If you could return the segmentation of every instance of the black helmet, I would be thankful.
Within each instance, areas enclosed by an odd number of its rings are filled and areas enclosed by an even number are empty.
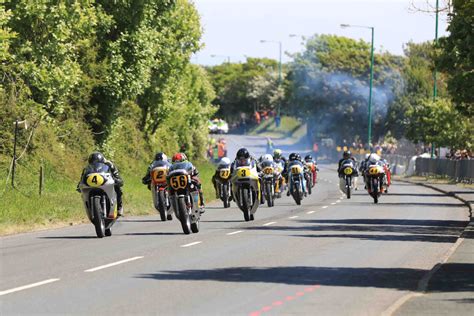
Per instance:
[[[102,153],[98,152],[94,152],[90,154],[88,158],[88,163],[90,164],[99,163],[103,163],[105,162],[105,158]]]
[[[250,156],[249,151],[245,148],[241,148],[237,151],[236,158],[238,160],[246,159],[250,158]]]
[[[349,159],[351,157],[351,153],[350,150],[347,150],[343,152],[343,158],[345,159]]]
[[[304,159],[306,160],[304,161],[312,161],[313,159],[314,158],[310,155],[306,155]]]
[[[167,157],[163,152],[159,152],[155,154],[155,161],[167,161],[168,158]]]
[[[292,161],[297,160],[298,156],[298,154],[296,153],[291,153],[289,156],[289,160]]]
[[[296,154],[296,160],[301,161],[302,159],[301,160],[301,155],[300,154]]]

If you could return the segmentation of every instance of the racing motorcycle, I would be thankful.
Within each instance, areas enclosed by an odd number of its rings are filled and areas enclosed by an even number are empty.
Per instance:
[[[306,181],[306,187],[308,194],[312,194],[313,180],[313,174],[311,169],[305,164],[303,170],[304,168],[304,177]]]
[[[114,188],[115,182],[112,176],[110,168],[106,164],[100,163],[96,163],[87,167],[80,182],[79,187],[81,191],[86,213],[89,219],[94,226],[98,238],[102,238],[105,236],[111,236],[112,234],[111,228],[116,221],[117,217],[117,196]]]
[[[275,169],[273,165],[273,162],[269,161],[263,161],[261,164],[262,171],[263,195],[267,202],[268,207],[273,207],[274,205],[275,193]]]
[[[384,161],[383,169],[384,168],[386,182],[385,183],[385,188],[384,192],[387,193],[388,193],[388,188],[391,184],[391,175],[390,164],[389,166],[388,162]]]
[[[351,197],[352,192],[354,185],[354,180],[356,172],[356,167],[354,161],[350,159],[343,161],[339,170],[340,174],[339,175],[340,179],[339,184],[340,189],[347,197],[349,200]]]
[[[302,201],[304,195],[303,191],[303,187],[305,184],[304,173],[303,166],[299,164],[292,164],[294,165],[289,165],[289,173],[288,177],[289,183],[289,187],[290,193],[293,197],[297,205],[301,205],[301,199]]]
[[[379,164],[369,164],[366,169],[366,187],[370,196],[374,199],[374,203],[378,203],[378,200],[384,190],[384,177],[385,175],[383,166]]]
[[[317,167],[316,163],[312,161],[309,161],[305,162],[305,165],[311,174],[311,186],[314,187],[317,181],[317,171],[319,170]]]
[[[245,221],[254,220],[254,216],[260,203],[261,198],[260,183],[258,174],[255,168],[251,168],[249,165],[235,168],[232,178],[232,191],[233,197],[239,208],[243,213]]]
[[[286,182],[284,176],[283,178],[284,165],[283,161],[277,161],[279,162],[275,162],[275,170],[274,174],[275,182],[275,197],[277,198],[281,198],[282,194],[282,193],[286,188]]]
[[[224,205],[224,208],[229,208],[230,206],[231,192],[231,184],[230,177],[231,173],[230,166],[226,166],[218,170],[218,176],[214,179],[216,179],[216,186],[218,195],[222,201]]]
[[[201,212],[198,188],[192,183],[190,171],[192,169],[192,165],[188,162],[183,162],[179,163],[175,163],[170,167],[167,179],[169,190],[169,196],[171,205],[176,217],[178,218],[181,224],[183,232],[186,234],[195,233],[199,233],[199,225]]]
[[[169,194],[167,188],[167,177],[169,169],[169,166],[165,164],[153,166],[150,172],[151,180],[151,189],[153,201],[155,209],[159,212],[161,220],[164,221],[168,220],[172,220],[172,215],[168,211],[170,208]]]

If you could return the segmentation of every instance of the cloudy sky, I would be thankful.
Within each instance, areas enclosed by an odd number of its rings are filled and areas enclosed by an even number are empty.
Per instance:
[[[403,44],[409,41],[420,42],[433,39],[435,30],[435,15],[411,9],[413,1],[418,8],[425,8],[427,2],[434,4],[436,0],[194,0],[201,17],[201,22],[204,29],[203,42],[205,47],[193,57],[193,62],[206,65],[222,63],[228,56],[233,62],[244,60],[244,56],[278,58],[278,43],[260,43],[261,39],[282,42],[284,52],[294,53],[302,49],[300,37],[289,37],[290,33],[302,36],[308,36],[317,33],[333,34],[370,41],[370,30],[353,28],[345,29],[340,28],[340,23],[371,26],[375,26],[375,45],[378,50],[383,49],[395,54],[403,55]],[[440,14],[439,35],[446,35],[446,15]],[[284,54],[283,61],[292,59]],[[210,55],[221,55],[215,57]]]

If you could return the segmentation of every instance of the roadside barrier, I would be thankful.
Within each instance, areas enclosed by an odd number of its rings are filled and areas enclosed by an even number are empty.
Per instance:
[[[441,159],[421,158],[421,157],[416,159],[416,175],[425,176],[445,176],[450,178],[458,182],[474,183],[474,160],[457,160]]]

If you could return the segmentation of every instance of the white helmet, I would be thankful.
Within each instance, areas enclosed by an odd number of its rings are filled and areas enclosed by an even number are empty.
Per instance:
[[[370,154],[368,153],[366,154],[365,155],[365,160],[367,160],[369,158]]]
[[[369,158],[369,162],[374,163],[375,163],[381,159],[379,155],[375,154],[370,154]]]
[[[228,157],[224,157],[219,161],[219,165],[222,166],[226,165],[230,165],[231,163],[230,159]]]
[[[273,162],[273,156],[270,154],[265,154],[263,157],[262,161],[268,161]]]

